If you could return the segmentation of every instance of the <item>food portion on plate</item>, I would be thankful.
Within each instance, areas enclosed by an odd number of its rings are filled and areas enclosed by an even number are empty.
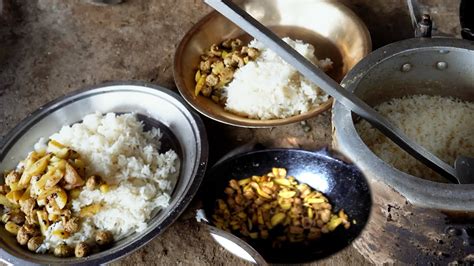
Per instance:
[[[329,96],[318,87],[304,77],[293,67],[257,40],[253,40],[245,47],[239,39],[224,40],[220,45],[213,44],[206,53],[202,55],[195,78],[196,83],[195,90],[196,96],[201,94],[223,105],[227,111],[249,118],[262,120],[286,118],[307,112],[328,101]],[[328,58],[320,61],[315,55],[315,47],[299,40],[293,40],[287,37],[282,39],[315,65],[326,71],[332,68],[332,61]]]
[[[47,139],[41,138],[24,161],[19,162],[16,168],[5,174],[5,184],[0,186],[0,214],[6,230],[15,235],[19,244],[36,253],[52,253],[59,257],[82,257],[108,247],[113,242],[121,239],[135,232],[140,232],[147,228],[147,223],[156,212],[168,206],[171,194],[178,177],[179,159],[176,152],[172,150],[160,153],[160,139],[162,135],[159,129],[154,128],[145,132],[142,124],[134,114],[94,113],[84,117],[82,122],[64,127]]]
[[[242,67],[249,62],[256,59],[259,55],[259,51],[255,48],[243,45],[241,39],[228,39],[218,45],[213,43],[206,53],[201,55],[201,60],[195,75],[195,79],[196,83],[195,88],[195,95],[197,96],[201,94],[206,97],[210,97],[215,102],[225,104],[225,91],[224,87],[231,82],[237,69]]]
[[[322,235],[333,231],[341,225],[346,229],[350,228],[349,218],[342,209],[337,213],[332,212],[333,207],[322,193],[313,189],[306,184],[299,184],[294,177],[288,176],[285,168],[272,168],[271,172],[261,176],[254,176],[238,180],[232,179],[224,191],[226,198],[217,200],[214,212],[212,216],[212,221],[216,227],[233,233],[247,239],[262,239],[271,241],[274,247],[281,247],[288,243],[307,243],[319,239]]]
[[[474,157],[474,103],[449,97],[422,95],[414,95],[393,99],[375,106],[376,110],[404,132],[410,138],[448,164],[453,165],[457,156],[462,155]],[[363,141],[378,157],[392,166],[411,175],[438,182],[449,182],[444,178],[417,160],[413,159],[407,152],[403,150],[364,120],[362,120],[356,124],[356,128]]]

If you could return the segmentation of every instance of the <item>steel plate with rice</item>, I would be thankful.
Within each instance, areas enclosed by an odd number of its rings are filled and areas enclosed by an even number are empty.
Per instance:
[[[149,241],[169,226],[181,213],[191,200],[200,185],[207,162],[207,142],[205,130],[200,119],[184,105],[176,94],[160,87],[134,83],[136,84],[108,84],[61,98],[41,108],[26,119],[6,136],[1,144],[0,157],[0,169],[6,173],[1,183],[2,222],[1,257],[11,264],[43,264],[60,263],[75,264],[106,263],[126,255]],[[47,254],[54,253],[58,258]]]

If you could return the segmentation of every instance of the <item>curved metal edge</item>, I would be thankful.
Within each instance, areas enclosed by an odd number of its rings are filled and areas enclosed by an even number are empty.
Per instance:
[[[209,232],[215,241],[225,249],[242,259],[246,260],[252,263],[256,263],[258,265],[268,265],[268,264],[258,251],[256,251],[253,247],[243,240],[229,232],[220,229],[212,225],[208,224],[203,224]],[[215,239],[212,235],[216,235],[221,237],[231,242],[238,246],[246,252],[254,261],[250,261],[246,258],[238,255],[235,250],[231,250],[227,247],[223,246],[219,241]]]
[[[310,154],[325,158],[326,159],[335,161],[350,166],[355,164],[344,161],[337,158],[333,157],[333,153],[332,150],[324,148],[315,151],[295,148],[269,148],[267,149],[252,150],[230,156],[222,160],[215,164],[211,167],[210,172],[215,167],[219,167],[220,165],[232,160],[236,159],[240,157],[246,156],[257,153],[261,153],[282,152],[298,152]]]
[[[161,224],[134,242],[120,250],[102,257],[93,259],[86,259],[80,262],[73,262],[68,265],[95,265],[113,262],[130,254],[148,243],[160,234],[176,221],[192,200],[198,190],[206,172],[209,149],[206,130],[202,120],[185,102],[177,93],[163,87],[140,81],[113,81],[105,83],[86,87],[58,98],[42,106],[24,119],[5,136],[0,143],[0,154],[4,154],[19,136],[40,120],[45,116],[57,109],[60,104],[67,99],[70,98],[66,103],[73,102],[91,94],[100,93],[99,90],[104,92],[120,90],[109,88],[116,86],[132,86],[141,87],[140,90],[151,92],[149,89],[159,91],[168,94],[180,102],[193,118],[195,122],[193,126],[196,131],[194,133],[199,136],[201,143],[195,143],[198,147],[197,151],[200,156],[193,169],[194,178],[186,193],[181,198],[173,212],[168,215]],[[39,265],[14,256],[0,248],[0,258],[7,263],[15,265]]]
[[[341,82],[341,85],[348,90],[353,92],[360,81],[370,70],[381,62],[399,54],[402,53],[420,48],[437,47],[456,48],[474,50],[474,41],[469,41],[457,39],[440,37],[438,38],[412,38],[389,44],[378,49],[369,54],[358,63],[349,71]],[[336,100],[332,108],[334,109],[335,105],[341,105]]]
[[[351,112],[340,103],[336,101],[332,110],[333,115],[332,119],[335,129],[334,137],[337,143],[339,150],[345,154],[358,164],[363,172],[368,172],[367,169],[371,169],[371,172],[388,173],[386,177],[373,177],[376,181],[380,181],[384,182],[407,198],[407,200],[416,205],[423,207],[451,210],[468,211],[474,211],[474,185],[443,184],[415,177],[393,168],[376,156],[364,143],[356,131],[352,118]],[[442,48],[454,48],[474,50],[474,42],[463,40],[447,38],[434,38],[430,39],[420,38],[413,38],[390,44],[378,49],[370,54],[355,66],[346,76],[342,81],[342,85],[348,90],[353,92],[364,77],[368,73],[381,62],[402,53],[421,48],[435,47]],[[349,156],[349,153],[345,147],[351,147],[357,151],[353,156]],[[364,162],[363,158],[369,154],[372,156],[371,162]],[[398,178],[390,178],[396,175]]]
[[[367,55],[372,52],[373,47],[371,34],[367,27],[367,26],[359,16],[350,8],[341,2],[332,0],[331,3],[339,7],[349,14],[351,15],[351,16],[354,20],[354,22],[358,24],[360,29],[363,29],[363,33],[365,38],[367,41],[367,48],[365,52],[366,56]],[[366,57],[363,57],[359,62],[363,60]],[[358,63],[353,67],[354,68]]]

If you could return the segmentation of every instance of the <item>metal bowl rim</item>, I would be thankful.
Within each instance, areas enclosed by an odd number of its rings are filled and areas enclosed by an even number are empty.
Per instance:
[[[232,160],[242,157],[260,153],[264,153],[285,152],[295,152],[305,154],[311,154],[316,156],[323,157],[326,159],[344,163],[344,164],[349,165],[355,166],[355,164],[336,158],[331,156],[331,153],[324,148],[320,150],[310,150],[299,148],[267,148],[263,149],[253,150],[241,153],[236,154],[225,159],[212,166],[209,170],[209,173],[213,168]]]
[[[3,160],[4,153],[9,150],[19,137],[25,133],[42,118],[48,115],[53,111],[59,109],[63,106],[86,97],[101,93],[109,93],[117,91],[135,91],[155,94],[158,92],[167,94],[171,96],[180,103],[193,119],[196,124],[196,128],[200,134],[197,137],[201,140],[201,145],[198,150],[199,160],[194,163],[193,172],[194,177],[190,179],[191,182],[186,185],[187,189],[176,204],[175,208],[170,211],[170,215],[163,219],[162,223],[154,225],[152,230],[142,236],[134,241],[126,244],[125,247],[110,254],[105,251],[103,255],[97,258],[91,259],[87,257],[80,261],[68,263],[70,265],[80,265],[103,264],[115,261],[135,251],[149,242],[162,233],[179,218],[196,194],[204,177],[206,170],[209,150],[206,130],[202,120],[185,102],[177,93],[163,87],[145,82],[139,81],[113,81],[96,85],[88,86],[65,95],[47,103],[31,113],[16,126],[5,135],[0,141],[0,160]],[[6,262],[16,265],[38,265],[38,264],[13,255],[7,252],[3,249],[0,249],[0,258]],[[134,89],[114,88],[116,86],[131,86],[135,87]]]

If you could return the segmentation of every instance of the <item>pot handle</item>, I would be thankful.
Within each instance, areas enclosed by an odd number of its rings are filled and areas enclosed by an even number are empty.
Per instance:
[[[432,35],[432,21],[429,15],[425,14],[421,15],[419,5],[417,0],[407,0],[407,3],[412,24],[414,31],[414,32],[415,37],[423,37],[430,38]]]
[[[431,37],[432,31],[432,21],[429,15],[425,14],[421,15],[420,8],[417,0],[407,0],[407,3],[415,37]],[[474,11],[474,1],[470,0],[461,0],[459,8],[459,15],[461,27],[461,35],[463,39],[470,40],[474,40],[474,18],[472,15]]]
[[[470,0],[461,0],[459,11],[460,20],[461,28],[461,34],[464,39],[470,40],[474,40],[474,18],[472,15],[474,12],[474,1]]]

